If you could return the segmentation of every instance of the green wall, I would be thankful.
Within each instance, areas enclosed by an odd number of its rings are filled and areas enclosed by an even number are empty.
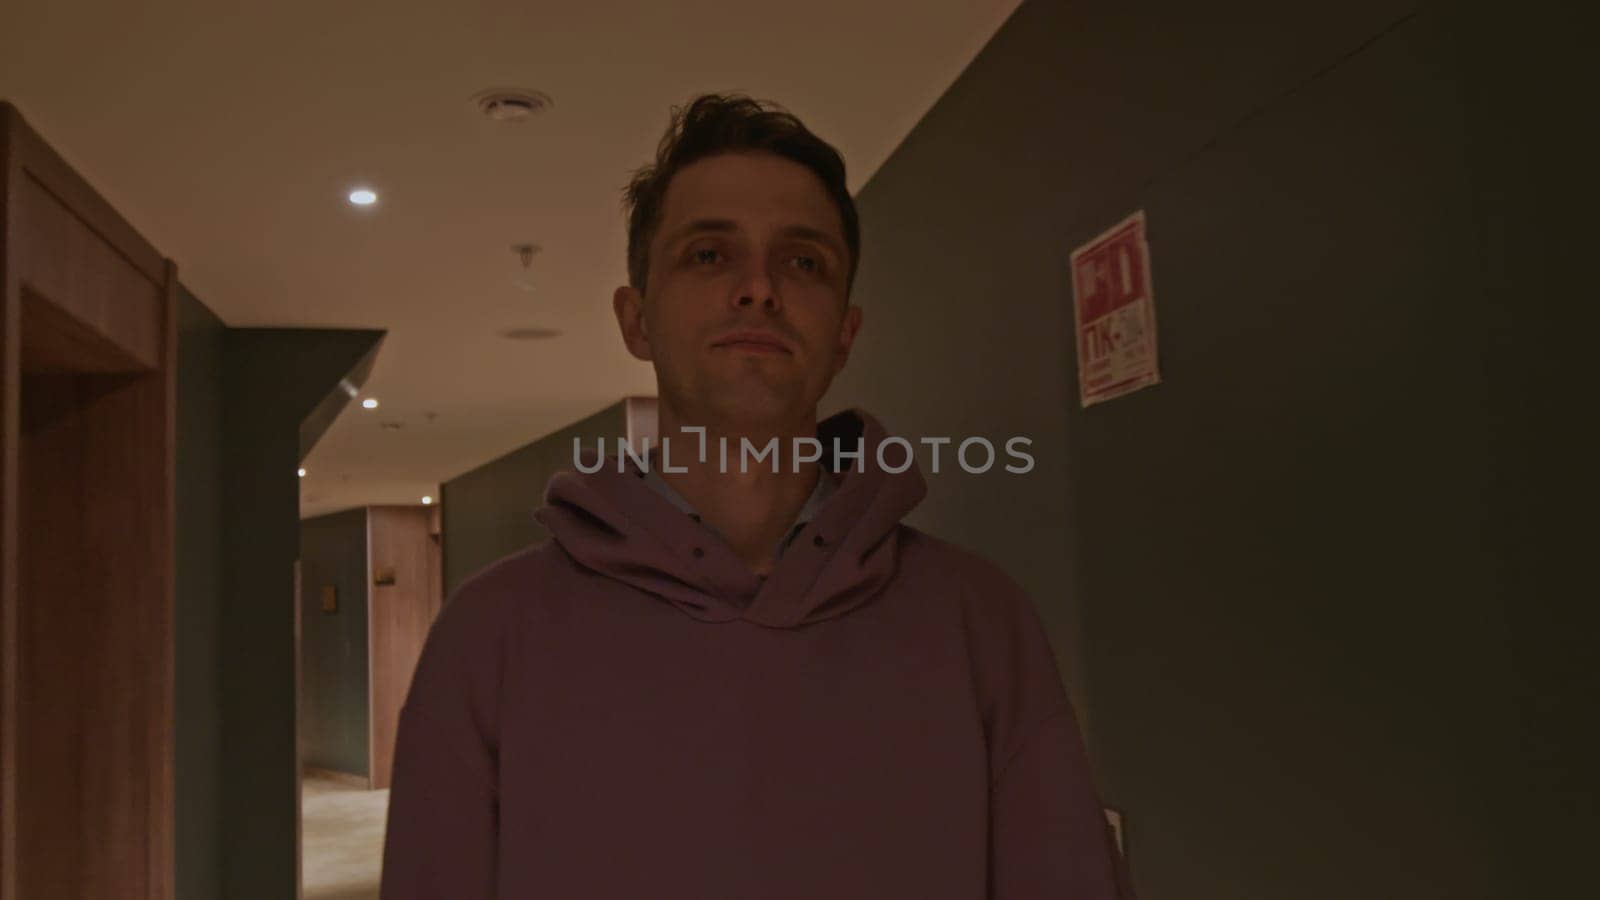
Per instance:
[[[339,380],[362,384],[374,361],[382,331],[229,328],[187,290],[180,290],[178,367],[176,593],[176,896],[181,900],[243,899],[295,897],[298,787],[296,759],[293,572],[299,549],[298,480],[294,471],[315,435],[302,428],[313,412],[337,404]]]
[[[302,424],[314,410],[325,408],[330,396],[349,398],[337,386],[342,378],[360,386],[374,362],[383,332],[263,328],[228,330],[225,341],[223,438],[224,468],[224,596],[220,635],[223,774],[219,823],[223,864],[221,895],[234,900],[295,896],[299,770],[297,765],[294,618],[294,565],[299,553],[298,465],[303,458]]]
[[[1543,159],[1579,160],[1559,126],[1576,111],[1575,28],[1525,10],[1405,2],[1098,5],[1026,1],[858,195],[865,238],[857,292],[866,327],[829,403],[874,408],[902,435],[1031,435],[1040,466],[1029,477],[941,475],[913,522],[993,556],[1028,585],[1053,635],[1108,801],[1127,812],[1133,872],[1143,899],[1181,898],[1522,897],[1554,874],[1536,844],[1560,847],[1595,828],[1574,728],[1596,681],[1554,582],[1554,561],[1520,440],[1536,428],[1527,409],[1570,417],[1582,406],[1550,371],[1562,318],[1516,319],[1588,293],[1573,276],[1578,215],[1567,177]],[[1068,257],[1073,248],[1138,208],[1147,211],[1165,384],[1085,411],[1077,403]]]
[[[179,287],[176,472],[176,570],[175,625],[176,720],[175,753],[177,896],[180,900],[203,900],[220,896],[220,854],[217,836],[222,768],[220,741],[222,716],[218,646],[223,595],[221,422],[223,396],[220,383],[226,327],[203,303]]]
[[[449,480],[441,488],[441,527],[444,543],[444,592],[447,599],[465,579],[493,562],[546,539],[549,533],[533,519],[533,512],[543,504],[547,482],[556,472],[573,467],[573,439],[581,439],[583,448],[591,452],[603,437],[609,453],[615,453],[616,442],[627,434],[625,403],[620,401],[584,419]]]
[[[369,775],[370,708],[369,704],[368,531],[367,509],[359,508],[300,521],[301,605],[301,764],[362,776]],[[325,584],[336,587],[337,612],[327,613],[321,609],[321,591]]]

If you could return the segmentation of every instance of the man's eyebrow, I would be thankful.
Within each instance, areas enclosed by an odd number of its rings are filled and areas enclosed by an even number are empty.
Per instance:
[[[828,232],[804,225],[789,225],[780,230],[780,234],[787,237],[813,241],[822,245],[841,259],[847,258],[847,253],[838,239]]]
[[[821,244],[842,259],[848,255],[839,239],[827,232],[810,226],[796,224],[782,227],[778,233],[785,238],[808,240]],[[693,235],[704,233],[730,233],[738,231],[738,225],[734,220],[707,218],[692,221],[674,231],[668,239],[667,245],[671,246]]]
[[[729,233],[737,230],[737,223],[727,219],[695,219],[675,231],[668,237],[667,245],[670,246],[692,235],[708,232],[721,233]]]

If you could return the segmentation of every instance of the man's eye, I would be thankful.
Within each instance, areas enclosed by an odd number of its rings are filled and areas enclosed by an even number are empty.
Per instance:
[[[691,261],[704,264],[715,262],[720,255],[717,250],[710,248],[702,248],[691,251]]]
[[[821,262],[817,258],[809,256],[801,255],[792,258],[804,271],[814,273],[820,271],[821,267]]]

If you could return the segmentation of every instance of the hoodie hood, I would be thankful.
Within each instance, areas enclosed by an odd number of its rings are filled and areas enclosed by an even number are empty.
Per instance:
[[[551,478],[543,505],[534,516],[578,565],[661,598],[698,620],[716,622],[743,619],[769,627],[792,628],[840,616],[870,601],[892,578],[897,564],[900,520],[926,496],[926,483],[914,458],[903,472],[889,472],[878,465],[878,447],[890,437],[871,415],[852,408],[818,423],[817,436],[823,447],[822,465],[838,480],[836,489],[763,580],[708,527],[691,519],[645,483],[641,469],[625,454],[608,455],[598,471],[586,474],[566,470]],[[897,464],[911,447],[889,449],[884,454],[890,465]],[[847,454],[860,446],[860,460]],[[844,454],[834,456],[835,440]]]

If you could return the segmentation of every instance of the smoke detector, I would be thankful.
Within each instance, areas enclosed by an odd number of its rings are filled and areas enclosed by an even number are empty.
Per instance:
[[[553,101],[543,92],[514,88],[493,88],[478,92],[472,98],[472,102],[482,115],[494,121],[515,121],[529,118],[551,106]]]

